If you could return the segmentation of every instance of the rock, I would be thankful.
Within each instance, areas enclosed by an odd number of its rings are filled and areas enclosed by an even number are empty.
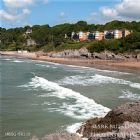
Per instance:
[[[140,123],[140,101],[136,101],[138,102],[127,103],[118,107],[117,107],[111,111],[103,118],[94,118],[87,121],[81,127],[77,132],[81,134],[85,137],[89,137],[88,138],[94,133],[103,133],[115,131],[118,131],[119,127],[125,122],[127,121],[131,122]]]
[[[115,60],[125,60],[126,59],[124,55],[120,54],[116,55],[114,57]]]
[[[78,50],[65,50],[61,52],[54,52],[48,53],[48,56],[52,57],[61,58],[87,58],[91,57],[91,53],[85,48],[82,48]]]
[[[56,133],[48,135],[47,135],[44,137],[40,139],[38,139],[35,137],[34,137],[30,140],[81,140],[81,139],[77,134],[63,133]]]
[[[140,60],[140,53],[138,54],[137,55],[137,59]]]
[[[89,58],[89,59],[91,58],[105,60],[128,60],[126,59],[132,60],[139,59],[140,61],[140,54],[136,55],[130,54],[114,54],[113,52],[107,51],[102,52],[98,53],[97,52],[91,53],[89,52],[87,48],[84,47],[84,48],[72,50],[70,49],[59,52],[54,52],[48,53],[46,54],[50,57],[61,58]]]

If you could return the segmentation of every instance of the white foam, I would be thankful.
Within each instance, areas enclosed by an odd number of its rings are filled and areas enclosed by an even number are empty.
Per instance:
[[[8,58],[6,59],[2,59],[7,61],[11,60],[13,60]]]
[[[57,67],[49,65],[37,64],[36,65],[38,66],[50,68],[56,69]]]
[[[104,69],[103,71],[103,69],[99,69],[91,67],[83,66],[70,65],[66,65],[66,66],[74,68],[81,68],[79,69],[80,71],[82,67],[83,71],[85,69],[86,70],[87,68],[89,72],[89,70],[93,71],[97,71],[102,72],[111,73],[124,74],[128,74],[126,75],[132,74],[127,72],[123,72],[112,70],[114,71]],[[63,65],[65,65],[64,63]]]
[[[78,75],[66,77],[65,78],[58,81],[59,84],[62,85],[81,85],[85,86],[94,85],[99,85],[106,84],[110,83],[123,85],[127,85],[134,88],[140,89],[140,83],[136,83],[129,81],[121,79],[111,77],[107,76],[100,75],[98,74],[93,75],[95,76],[85,75],[87,76]]]
[[[16,63],[21,63],[25,61],[17,60],[12,61]]]
[[[26,87],[30,88],[30,87],[35,89],[40,88],[44,90],[51,91],[43,95],[50,97],[56,97],[60,99],[66,99],[72,101],[70,102],[65,102],[63,101],[61,106],[57,107],[57,106],[53,108],[48,108],[49,111],[54,112],[52,111],[57,111],[63,113],[63,114],[68,116],[71,117],[78,119],[88,119],[92,117],[101,117],[105,116],[110,109],[108,109],[108,108],[96,103],[93,99],[89,99],[89,98],[84,96],[79,93],[67,88],[60,86],[56,83],[47,80],[47,79],[40,77],[36,76],[30,80],[32,81],[30,82],[26,85],[23,86]]]
[[[49,65],[37,64],[34,65],[45,67],[51,67]]]
[[[81,127],[83,123],[81,121],[80,123],[76,123],[69,126],[67,126],[66,131],[70,133],[76,133],[77,130]]]
[[[131,91],[127,90],[123,90],[122,92],[124,93],[120,96],[118,97],[120,98],[134,100],[140,100],[140,94],[132,93]]]

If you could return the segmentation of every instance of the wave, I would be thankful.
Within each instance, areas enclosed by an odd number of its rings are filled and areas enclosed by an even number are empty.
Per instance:
[[[58,67],[54,66],[48,65],[39,64],[35,64],[35,65],[43,67],[52,68],[56,69]]]
[[[23,85],[24,87],[33,88],[35,89],[40,88],[47,91],[50,91],[45,94],[44,95],[48,97],[53,97],[58,98],[61,100],[62,98],[62,103],[60,106],[56,106],[52,108],[50,107],[47,109],[51,112],[55,112],[53,111],[60,112],[67,116],[78,119],[88,119],[92,117],[101,117],[105,116],[110,109],[101,105],[96,103],[93,99],[89,99],[89,98],[84,96],[79,93],[67,88],[61,86],[56,83],[47,80],[47,79],[40,77],[36,76],[30,80],[32,81],[30,82],[26,85]],[[66,99],[65,101],[63,100]],[[41,96],[40,94],[39,96]]]
[[[13,62],[17,63],[21,63],[25,61],[17,60],[13,60]]]
[[[122,92],[124,93],[120,96],[118,97],[120,98],[134,100],[140,100],[140,94],[132,93],[131,91],[127,90],[123,90]]]
[[[5,59],[1,59],[7,61],[13,60],[11,59],[7,58]]]
[[[70,133],[76,133],[76,132],[80,127],[81,125],[82,127],[83,122],[79,122],[81,123],[76,123],[69,126],[67,126],[66,131]]]
[[[34,65],[45,67],[51,67],[49,65],[37,64]]]
[[[125,74],[125,75],[129,75],[133,73],[128,73],[128,72],[120,72],[120,71],[115,71],[114,69],[112,72],[111,70],[106,70],[106,69],[103,70],[103,69],[97,69],[98,68],[86,67],[86,66],[66,65],[66,66],[68,66],[68,67],[72,67],[72,68],[82,68],[83,70],[85,69],[85,70],[88,69],[89,72],[91,70],[91,71],[95,71],[95,72],[98,71],[98,72],[115,73],[115,74]],[[65,64],[62,64],[62,65],[65,65]],[[81,70],[81,69],[78,69]],[[86,72],[87,72],[87,71]]]
[[[130,81],[125,80],[111,77],[107,76],[100,75],[98,74],[93,75],[95,76],[85,75],[87,76],[78,75],[66,77],[58,81],[59,84],[62,85],[80,85],[84,86],[95,85],[108,84],[110,83],[123,85],[127,85],[134,88],[140,89],[140,83],[134,83]]]

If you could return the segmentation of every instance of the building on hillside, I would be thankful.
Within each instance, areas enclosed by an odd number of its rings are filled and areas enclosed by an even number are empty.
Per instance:
[[[129,35],[130,33],[131,35],[131,31],[130,31],[126,29],[122,30],[122,37],[125,37]]]
[[[32,29],[30,28],[28,28],[25,33],[26,34],[31,34],[32,33]]]
[[[95,40],[95,33],[90,32],[88,35],[88,40]]]
[[[36,45],[36,44],[35,40],[31,39],[27,39],[26,45],[28,46],[32,46]]]
[[[123,35],[122,30],[116,30],[118,29],[114,30],[114,39],[119,39],[123,37]]]
[[[68,35],[66,33],[64,37],[66,40],[68,37]]]
[[[71,35],[71,39],[73,39],[73,37],[75,34],[75,32],[72,32]]]
[[[114,38],[114,32],[112,30],[106,31],[108,30],[104,31],[104,39],[110,39]]]
[[[105,39],[114,39],[112,38],[117,39],[119,39],[123,37],[125,37],[131,33],[133,31],[125,30],[127,29],[121,30],[115,29],[117,30],[106,30],[103,32],[98,31],[92,32],[85,32],[81,31],[77,33],[73,32],[71,34],[71,39],[75,40],[79,40],[80,42],[84,41],[93,40],[100,40],[98,41]]]
[[[79,34],[79,39],[81,42],[84,41],[88,40],[88,36],[89,32],[83,32],[81,31],[77,34]]]
[[[72,32],[71,35],[71,39],[78,41],[79,41],[79,34],[74,32]]]
[[[103,40],[104,38],[104,33],[102,32],[96,31],[95,34],[95,39],[98,40]]]

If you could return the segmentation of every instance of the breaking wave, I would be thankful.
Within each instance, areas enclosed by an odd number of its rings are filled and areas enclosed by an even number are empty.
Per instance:
[[[47,79],[40,77],[36,76],[30,80],[32,81],[30,82],[26,85],[23,85],[23,87],[26,87],[35,89],[40,88],[46,91],[50,91],[44,94],[44,95],[48,97],[54,97],[60,99],[58,100],[62,100],[62,104],[60,106],[56,106],[51,108],[50,106],[46,109],[53,113],[55,111],[60,112],[65,115],[73,118],[80,119],[87,119],[93,117],[101,117],[107,114],[107,113],[110,109],[101,105],[96,103],[94,100],[84,96],[79,93],[67,88],[61,86],[56,83],[47,80]],[[42,95],[38,95],[41,97],[42,97]]]
[[[105,76],[97,74],[93,75],[95,76],[88,76],[90,75],[85,76],[79,75],[66,77],[58,81],[59,84],[62,85],[80,85],[84,86],[93,85],[98,85],[112,83],[114,84],[127,85],[134,88],[140,89],[140,83],[133,83],[133,82],[121,79],[113,78],[114,77]]]
[[[140,100],[140,94],[132,93],[131,91],[127,90],[123,90],[122,92],[124,93],[120,96],[118,97],[120,98],[134,100]]]
[[[87,70],[89,71],[91,71],[94,72],[92,71],[99,72],[111,73],[114,74],[112,73],[117,74],[121,74],[128,75],[132,75],[132,73],[124,72],[117,71],[113,70],[112,72],[112,70],[100,69],[95,68],[91,67],[82,66],[70,65],[66,65],[67,67],[71,67],[76,69],[70,70],[68,71],[77,71],[75,70],[80,71],[82,67],[82,71],[89,69]],[[64,65],[66,64],[61,64]],[[85,72],[87,72],[86,70]]]
[[[76,133],[77,130],[81,127],[83,123],[81,121],[80,123],[76,123],[69,126],[67,126],[66,131],[70,133]]]
[[[12,61],[16,63],[21,63],[25,61],[17,60]]]
[[[54,66],[48,65],[37,64],[35,65],[48,68],[52,68],[56,69],[58,67]]]

